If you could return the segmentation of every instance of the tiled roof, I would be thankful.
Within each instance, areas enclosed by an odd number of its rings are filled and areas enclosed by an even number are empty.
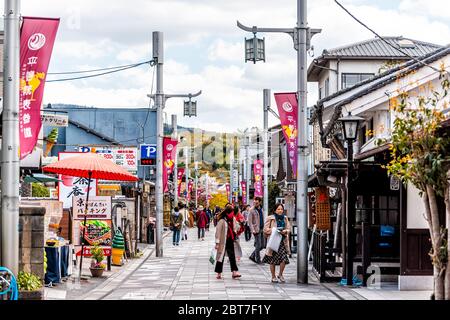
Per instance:
[[[322,57],[352,57],[356,58],[367,57],[376,57],[383,58],[387,57],[394,58],[407,58],[404,54],[390,46],[382,40],[378,38],[375,38],[349,45],[323,51]],[[441,47],[440,45],[433,44],[421,41],[400,37],[383,37],[387,42],[394,46],[399,48],[410,56],[417,57],[425,55]]]

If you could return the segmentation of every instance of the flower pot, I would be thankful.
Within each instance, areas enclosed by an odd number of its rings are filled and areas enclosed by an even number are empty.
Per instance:
[[[42,286],[40,289],[34,291],[20,290],[19,289],[18,300],[44,300],[44,290]]]
[[[90,268],[91,273],[92,277],[101,277],[103,273],[104,269],[105,268]]]
[[[122,266],[122,258],[124,250],[123,249],[113,248],[112,249],[112,264],[116,266]]]

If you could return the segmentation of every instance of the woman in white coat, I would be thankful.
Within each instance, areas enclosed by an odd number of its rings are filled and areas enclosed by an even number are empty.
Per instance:
[[[223,264],[226,253],[228,256],[232,273],[232,278],[236,279],[242,276],[238,273],[238,269],[234,250],[234,242],[236,238],[235,227],[237,224],[232,207],[227,207],[224,211],[219,214],[218,221],[216,228],[215,239],[215,247],[217,251],[216,260],[215,272],[217,273],[217,279],[222,279]]]

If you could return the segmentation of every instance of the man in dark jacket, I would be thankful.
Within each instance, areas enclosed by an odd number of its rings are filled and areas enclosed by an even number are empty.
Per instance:
[[[254,262],[260,264],[261,262],[260,252],[264,245],[264,237],[263,233],[264,223],[264,219],[263,210],[261,204],[261,197],[254,197],[254,206],[250,209],[250,213],[248,217],[248,224],[253,235],[255,240],[254,241],[255,250],[252,253],[249,258]]]

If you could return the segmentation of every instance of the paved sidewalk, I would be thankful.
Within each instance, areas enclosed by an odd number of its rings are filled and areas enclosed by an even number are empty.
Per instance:
[[[223,275],[225,279],[219,280],[215,278],[214,267],[209,261],[209,254],[214,245],[214,227],[206,233],[206,241],[198,241],[197,236],[197,228],[189,229],[188,241],[181,241],[181,246],[172,246],[172,233],[166,233],[164,237],[164,258],[154,257],[154,245],[146,245],[142,258],[130,260],[124,267],[113,267],[113,272],[102,279],[91,279],[77,287],[72,286],[55,292],[55,288],[47,289],[47,299],[115,300],[120,299],[184,300],[209,299],[226,300],[244,299],[267,300],[274,299],[297,300],[407,300],[411,299],[428,300],[430,296],[431,291],[398,291],[396,284],[388,283],[382,283],[381,289],[355,288],[343,287],[336,283],[319,283],[310,271],[309,285],[296,284],[296,258],[294,254],[285,270],[286,283],[272,284],[268,265],[258,265],[247,259],[253,250],[253,240],[247,242],[241,238],[241,244],[243,251],[243,256],[238,265],[242,278],[238,279],[232,279],[229,264],[226,257]]]
[[[100,289],[96,289],[88,296],[106,299],[172,299],[176,300],[215,299],[225,300],[232,299],[301,299],[321,300],[339,299],[338,296],[312,278],[309,285],[300,285],[296,283],[296,271],[294,262],[287,266],[285,273],[286,284],[271,284],[268,265],[256,265],[247,258],[253,250],[253,241],[247,242],[240,240],[244,256],[238,265],[242,278],[238,280],[232,279],[228,263],[224,265],[224,280],[215,279],[214,267],[209,261],[209,255],[214,243],[214,229],[206,233],[206,241],[197,241],[196,230],[195,228],[189,230],[188,241],[182,241],[180,246],[172,246],[171,237],[167,237],[164,242],[164,258],[149,257],[133,274],[121,281],[113,281]]]

